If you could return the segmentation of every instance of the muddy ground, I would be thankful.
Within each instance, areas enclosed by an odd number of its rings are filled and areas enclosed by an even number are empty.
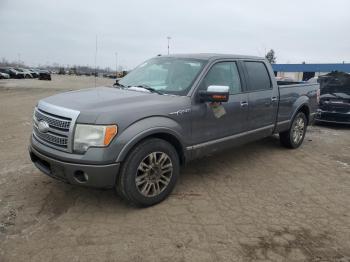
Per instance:
[[[59,92],[94,86],[94,77],[54,76],[52,82],[35,80],[0,80],[0,261],[202,261],[350,261],[350,128],[338,126],[310,126],[303,146],[297,150],[288,150],[280,146],[277,136],[195,161],[183,169],[175,191],[165,202],[151,208],[139,209],[128,206],[110,190],[98,190],[68,185],[54,180],[42,174],[31,164],[27,151],[33,109],[38,99]],[[97,85],[112,84],[113,80],[98,78]]]

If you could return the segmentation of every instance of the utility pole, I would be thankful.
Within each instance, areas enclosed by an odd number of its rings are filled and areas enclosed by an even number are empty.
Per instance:
[[[95,75],[94,73],[95,79],[94,77],[95,83],[95,88],[96,86],[96,82],[97,68],[97,35],[96,35],[95,50]]]
[[[118,78],[118,52],[115,52],[115,57],[116,61],[115,59],[116,67],[116,78]]]
[[[167,43],[168,43],[167,47],[168,51],[168,56],[170,53],[169,51],[170,47],[170,43],[171,37],[169,36],[167,36]]]

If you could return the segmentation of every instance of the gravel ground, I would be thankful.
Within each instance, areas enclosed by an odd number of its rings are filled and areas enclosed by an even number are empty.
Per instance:
[[[33,80],[0,80],[0,261],[207,261],[350,261],[350,129],[346,127],[313,126],[309,128],[304,144],[297,150],[290,150],[280,147],[277,136],[195,161],[184,168],[175,191],[167,200],[156,206],[145,209],[137,209],[126,205],[110,190],[98,190],[68,185],[49,178],[33,167],[28,156],[27,149],[31,128],[31,121],[33,109],[38,99],[59,92],[94,86],[94,77],[54,76],[52,82]],[[97,85],[111,84],[114,80],[98,78]]]

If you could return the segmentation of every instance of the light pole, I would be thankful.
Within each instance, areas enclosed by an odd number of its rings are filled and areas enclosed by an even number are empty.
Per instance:
[[[116,65],[116,78],[118,78],[118,52],[115,52],[115,57],[116,61],[115,59]]]
[[[167,43],[168,43],[167,47],[168,51],[168,56],[170,52],[169,51],[170,47],[170,43],[171,37],[170,36],[167,36]]]
[[[96,84],[97,70],[97,54],[98,48],[97,44],[98,38],[96,34],[95,50],[95,62],[94,60],[95,64],[95,75],[94,73],[95,86],[96,88]]]

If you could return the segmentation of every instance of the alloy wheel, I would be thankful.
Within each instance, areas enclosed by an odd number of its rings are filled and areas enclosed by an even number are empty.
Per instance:
[[[304,135],[305,123],[304,119],[300,116],[298,117],[297,117],[294,123],[294,125],[292,131],[292,138],[294,143],[297,144],[301,141]]]
[[[145,157],[140,163],[137,169],[137,172],[135,180],[136,186],[139,192],[144,196],[149,197],[153,197],[158,195],[166,189],[170,182],[173,172],[173,167],[172,162],[170,158],[166,153],[162,152],[152,152]]]

